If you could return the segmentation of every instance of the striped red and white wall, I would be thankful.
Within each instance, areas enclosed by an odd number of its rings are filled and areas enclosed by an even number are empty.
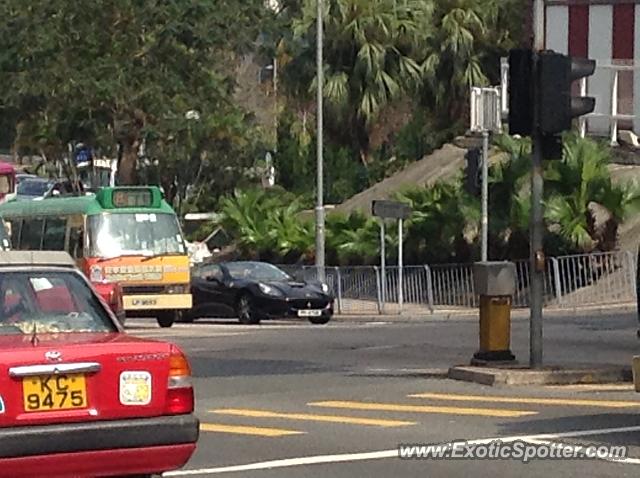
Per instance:
[[[588,94],[596,98],[596,112],[606,114],[611,112],[612,71],[601,66],[611,64],[633,64],[640,65],[640,0],[547,0],[545,15],[545,47],[570,56],[586,57],[596,60],[599,65],[595,75],[588,80]],[[640,117],[640,70],[635,73],[631,71],[620,72],[618,82],[618,113]],[[589,122],[590,130],[605,132],[609,127],[609,120],[595,119]],[[636,119],[632,124],[620,125],[627,128],[633,127],[636,133],[640,133],[640,122]]]

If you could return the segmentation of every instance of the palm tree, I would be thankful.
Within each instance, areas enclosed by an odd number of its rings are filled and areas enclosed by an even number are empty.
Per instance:
[[[379,226],[376,219],[366,216],[357,210],[348,216],[338,213],[333,213],[327,217],[327,250],[330,261],[341,265],[374,264],[378,259],[380,249],[379,236]]]
[[[610,152],[608,148],[590,139],[584,139],[570,136],[565,139],[563,154],[563,160],[553,162],[546,173],[546,178],[548,195],[546,211],[546,217],[551,229],[557,232],[581,252],[601,251],[612,250],[616,244],[618,227],[629,213],[636,210],[640,204],[640,192],[636,184],[614,185],[607,167],[610,161]]]
[[[408,190],[399,194],[398,199],[409,204],[413,211],[411,218],[407,222],[407,232],[405,246],[408,262],[421,263],[433,263],[455,261],[467,261],[472,257],[471,244],[477,235],[477,225],[479,221],[479,210],[477,201],[464,193],[457,183],[437,183],[430,187]]]
[[[298,218],[303,208],[297,200],[285,205],[268,210],[265,221],[269,236],[276,249],[269,251],[262,251],[262,255],[269,254],[277,257],[286,263],[312,262],[314,258],[315,238],[314,222]]]
[[[426,53],[427,39],[431,32],[433,1],[417,0],[326,0],[324,57],[325,61],[325,95],[328,105],[327,126],[331,135],[340,143],[356,148],[365,164],[369,162],[370,151],[369,136],[382,111],[394,101],[413,92],[421,84],[422,66]],[[317,88],[313,64],[315,44],[316,0],[304,0],[302,17],[293,22],[294,33],[282,61],[285,66],[284,79],[293,95],[310,98],[309,94]]]
[[[233,196],[221,198],[221,215],[220,224],[228,235],[233,238],[240,252],[245,256],[257,259],[262,251],[274,249],[275,245],[269,230],[269,226],[266,220],[267,211],[272,210],[276,205],[272,199],[268,198],[264,191],[256,189],[243,191],[235,190]]]
[[[499,57],[517,44],[522,32],[523,16],[527,9],[526,4],[523,0],[440,0],[436,2],[434,33],[429,40],[429,54],[424,65],[425,88],[423,94],[426,104],[436,108],[450,122],[463,120],[466,114],[469,86],[482,86],[498,79]]]

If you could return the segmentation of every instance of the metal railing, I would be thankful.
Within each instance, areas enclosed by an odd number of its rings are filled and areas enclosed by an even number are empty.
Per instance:
[[[638,80],[636,75],[640,74],[640,65],[635,64],[634,60],[615,60],[607,62],[598,61],[594,76],[582,78],[580,82],[580,96],[596,96],[596,112],[580,117],[579,122],[579,128],[582,138],[588,133],[602,134],[607,132],[611,146],[618,146],[618,134],[621,123],[625,125],[625,129],[634,130],[636,134],[640,134],[637,118],[640,111],[635,111],[636,107],[640,103],[634,94],[635,84]]]
[[[398,266],[387,266],[384,278],[378,266],[325,267],[325,279],[336,299],[336,312],[340,314],[407,314],[428,315],[440,310],[474,309],[478,307],[478,298],[474,291],[473,264],[439,264],[441,265],[403,266],[403,293],[400,299],[398,283]],[[600,305],[627,304],[636,300],[636,266],[634,253],[628,251],[554,257],[548,259],[544,276],[544,303],[547,308],[575,308]],[[529,261],[516,261],[516,289],[513,298],[513,308],[529,307]],[[315,266],[289,266],[280,267],[298,279],[315,280],[320,276]]]

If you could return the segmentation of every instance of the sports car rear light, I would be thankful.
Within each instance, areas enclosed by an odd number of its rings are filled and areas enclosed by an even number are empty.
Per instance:
[[[173,347],[169,359],[169,370],[166,409],[166,414],[184,414],[193,412],[194,408],[194,395],[191,380],[191,369],[188,361],[182,352],[177,347]]]

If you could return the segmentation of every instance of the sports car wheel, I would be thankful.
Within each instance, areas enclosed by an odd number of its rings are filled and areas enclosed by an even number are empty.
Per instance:
[[[245,324],[256,324],[260,323],[260,318],[254,309],[253,305],[253,301],[251,295],[245,293],[239,298],[237,306],[237,313],[240,323]]]
[[[322,316],[318,317],[310,317],[309,319],[310,323],[317,325],[322,325],[326,324],[330,321],[331,317],[332,316]]]

